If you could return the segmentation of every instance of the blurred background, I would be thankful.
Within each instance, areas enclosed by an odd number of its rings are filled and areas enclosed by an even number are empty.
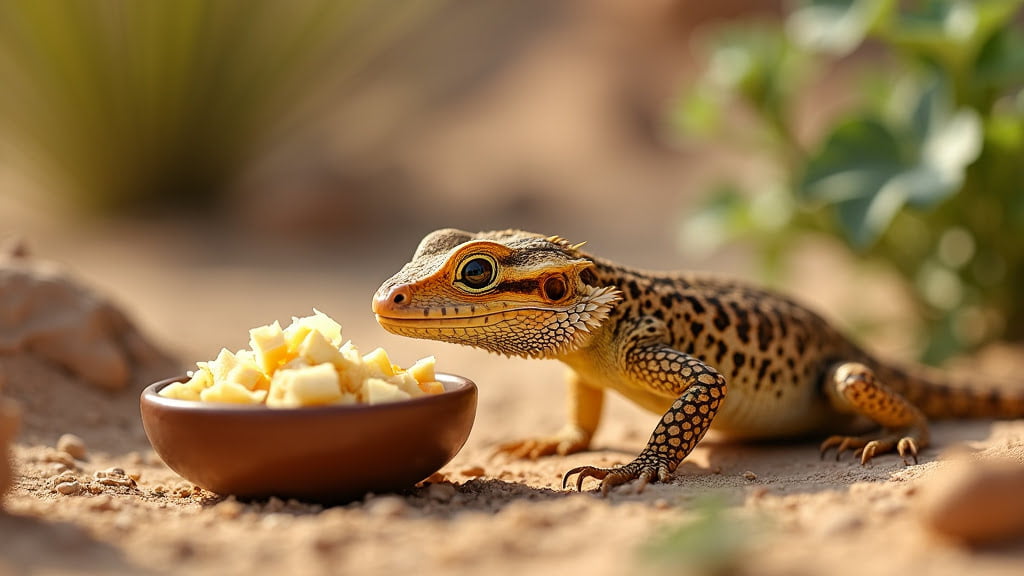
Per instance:
[[[113,292],[162,338],[191,356],[212,357],[219,334],[180,324],[190,314],[232,332],[338,300],[361,332],[375,329],[367,305],[374,288],[407,260],[419,238],[433,229],[452,226],[475,230],[515,227],[587,241],[594,253],[645,268],[713,270],[768,283],[806,299],[880,349],[937,363],[997,340],[1024,338],[1024,34],[1019,0],[682,1],[578,0],[258,1],[0,0],[0,235],[25,235],[41,256],[61,259]]]

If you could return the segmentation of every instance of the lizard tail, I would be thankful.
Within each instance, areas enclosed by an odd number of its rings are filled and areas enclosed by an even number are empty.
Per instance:
[[[916,366],[912,368],[892,367],[881,370],[879,376],[889,385],[920,409],[931,419],[1007,419],[1024,418],[1024,383],[1000,382],[984,378],[954,377],[934,368]]]

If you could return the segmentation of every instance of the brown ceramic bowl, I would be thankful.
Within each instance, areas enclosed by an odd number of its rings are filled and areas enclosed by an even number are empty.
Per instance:
[[[410,487],[447,464],[464,445],[474,421],[478,390],[472,381],[455,375],[437,374],[445,389],[445,393],[379,405],[331,406],[284,409],[178,400],[158,396],[158,390],[184,377],[168,379],[148,386],[142,393],[140,403],[144,428],[157,454],[171,469],[195,484],[212,492],[250,498],[274,496],[324,502],[337,502],[355,499],[369,492],[382,493]]]

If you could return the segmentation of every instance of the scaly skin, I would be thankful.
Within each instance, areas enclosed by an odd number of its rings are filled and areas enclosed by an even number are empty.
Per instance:
[[[838,433],[822,443],[821,452],[855,450],[864,464],[879,454],[894,450],[906,461],[929,443],[927,417],[1024,417],[1024,394],[997,387],[954,385],[935,370],[901,368],[875,359],[810,310],[785,297],[738,282],[700,274],[651,272],[626,268],[592,256],[562,239],[513,230],[474,234],[446,228],[424,237],[411,261],[378,289],[372,306],[382,327],[399,335],[460,343],[512,356],[558,359],[569,366],[569,423],[554,436],[505,444],[501,449],[521,458],[586,450],[600,420],[604,389],[612,389],[662,417],[641,454],[626,465],[605,469],[587,466],[568,471],[562,486],[575,474],[577,490],[589,476],[600,480],[602,493],[619,484],[638,479],[638,490],[651,481],[665,481],[710,428],[735,438],[775,438],[816,433]],[[882,429],[863,436],[845,435],[866,423]]]

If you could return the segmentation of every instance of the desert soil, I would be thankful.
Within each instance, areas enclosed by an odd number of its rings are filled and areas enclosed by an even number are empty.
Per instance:
[[[749,446],[704,441],[667,484],[650,485],[639,495],[626,486],[601,499],[589,483],[583,494],[560,489],[561,474],[576,465],[625,463],[642,448],[657,417],[613,397],[592,452],[522,462],[491,456],[494,446],[507,440],[552,432],[562,424],[562,367],[554,362],[505,359],[472,349],[390,336],[375,324],[368,301],[379,283],[403,264],[421,233],[452,222],[424,222],[422,229],[369,231],[361,240],[315,250],[163,225],[71,228],[13,204],[0,211],[0,230],[23,232],[39,256],[64,262],[82,282],[120,304],[144,332],[185,364],[214,357],[220,347],[244,347],[248,328],[319,308],[343,322],[346,336],[366,349],[381,344],[403,365],[429,353],[437,356],[439,369],[468,376],[480,385],[476,425],[465,448],[428,483],[399,494],[377,494],[340,507],[279,500],[244,502],[198,488],[166,467],[149,447],[138,414],[138,390],[177,366],[136,374],[133,387],[118,393],[105,392],[26,354],[1,356],[6,394],[23,404],[23,427],[13,447],[15,482],[0,514],[0,574],[279,574],[382,574],[614,574],[694,570],[747,574],[907,574],[995,576],[1022,573],[1024,538],[996,546],[970,547],[935,533],[922,519],[928,493],[941,484],[958,459],[1024,461],[1024,421],[939,423],[918,465],[908,466],[889,454],[864,467],[851,459],[819,459],[816,440]],[[643,224],[594,229],[577,224],[572,233],[586,235],[593,250],[650,267],[680,262],[668,232],[645,232]],[[864,300],[840,275],[813,285],[799,284],[799,292],[827,309],[838,301]],[[974,360],[979,369],[1008,374],[1024,366],[1013,350]],[[88,453],[74,460],[56,449],[59,437],[70,432],[83,440]],[[55,491],[53,478],[63,472],[78,479],[82,491],[68,496]],[[101,484],[95,472],[119,466],[134,482]],[[741,274],[739,264],[721,264]]]

